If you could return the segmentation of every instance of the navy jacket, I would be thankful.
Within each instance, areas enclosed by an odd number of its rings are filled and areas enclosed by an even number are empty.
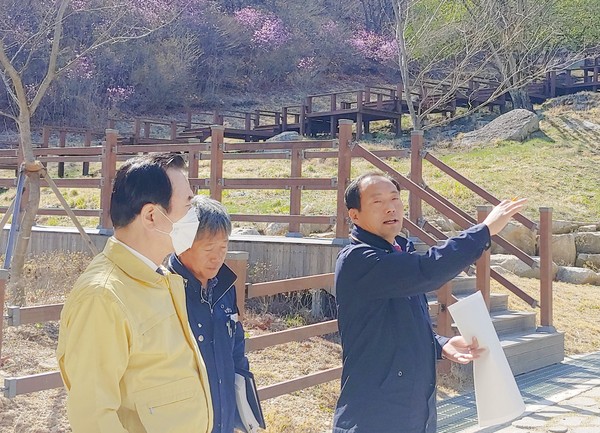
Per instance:
[[[238,310],[236,300],[236,292],[234,284],[236,276],[230,268],[223,264],[216,277],[217,283],[212,289],[212,304],[207,303],[208,295],[203,300],[200,294],[201,284],[194,276],[179,260],[175,255],[170,255],[168,266],[170,271],[181,275],[184,279],[186,295],[186,304],[189,323],[194,335],[207,369],[214,412],[214,425],[211,433],[233,433],[236,417],[236,404],[234,384],[236,368],[249,369],[249,364],[245,354],[244,330],[241,323],[238,319]],[[209,280],[209,288],[214,280]]]
[[[340,251],[336,264],[335,275],[336,300],[338,305],[338,321],[343,350],[342,388],[334,416],[333,433],[433,433],[436,429],[435,361],[441,356],[441,348],[449,339],[433,334],[425,293],[437,289],[460,273],[465,267],[473,263],[490,245],[490,234],[486,225],[477,225],[450,239],[443,246],[431,248],[425,255],[415,253],[412,244],[402,237],[395,238],[403,250],[399,253],[384,239],[355,226],[351,234],[351,243]]]

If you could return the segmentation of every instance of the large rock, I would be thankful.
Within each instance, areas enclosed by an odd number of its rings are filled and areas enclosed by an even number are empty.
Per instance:
[[[585,284],[600,285],[600,274],[586,268],[570,267],[560,267],[556,276],[556,280],[564,282],[574,284]]]
[[[552,220],[552,234],[564,234],[573,232],[578,230],[579,226],[583,223],[572,222],[574,221],[556,220]]]
[[[579,253],[577,257],[575,265],[578,267],[583,267],[591,269],[597,272],[600,272],[600,254],[593,254]]]
[[[265,230],[265,235],[272,236],[284,236],[288,233],[289,225],[286,223],[274,223],[276,222],[268,224]]]
[[[500,233],[501,238],[502,237],[529,255],[536,255],[536,234],[522,225],[517,223],[510,222]],[[493,244],[492,249],[492,254],[505,254],[506,252],[503,248],[496,244]]]
[[[302,137],[298,132],[294,131],[287,131],[276,135],[266,140],[268,142],[274,142],[295,141],[301,141]]]
[[[536,268],[531,268],[515,256],[503,254],[496,254],[491,256],[490,264],[493,266],[499,266],[516,275],[522,277],[540,279],[540,273],[539,264],[540,260],[539,257],[532,257],[538,264]],[[552,270],[552,278],[554,279],[558,270],[558,266],[553,263]]]
[[[480,143],[487,143],[502,140],[511,140],[522,141],[529,137],[532,133],[539,130],[539,119],[535,113],[522,109],[516,109],[500,116],[480,129],[464,134],[461,141],[462,145],[469,146]]]
[[[260,235],[260,233],[256,228],[250,227],[244,227],[240,228],[234,228],[232,231],[232,235]]]
[[[307,237],[314,233],[322,233],[329,232],[332,228],[332,224],[321,224],[305,223],[300,225],[300,232],[303,236]],[[300,214],[305,215],[315,215],[317,212],[313,206],[308,205],[303,208]]]
[[[575,234],[575,243],[578,253],[596,254],[600,254],[600,232],[580,232]]]
[[[560,266],[574,266],[577,258],[577,253],[575,245],[575,236],[571,233],[566,234],[556,235],[552,235],[552,254],[553,262]]]
[[[598,230],[598,228],[596,224],[592,224],[588,225],[580,226],[578,229],[579,232],[594,232]]]
[[[456,232],[461,230],[460,226],[453,221],[448,218],[440,217],[429,221],[433,226],[444,232],[450,232],[451,236]]]

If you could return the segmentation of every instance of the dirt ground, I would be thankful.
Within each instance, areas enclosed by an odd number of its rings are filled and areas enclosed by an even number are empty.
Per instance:
[[[279,382],[341,365],[341,348],[335,334],[272,347],[248,354],[259,387]],[[338,380],[262,402],[268,426],[266,433],[323,433],[330,430],[333,412],[340,385]],[[600,324],[590,320],[600,308],[599,287],[554,283],[555,323],[558,329],[566,332],[566,350],[567,354],[584,353],[600,349]],[[0,387],[6,378],[57,370],[54,354],[58,337],[58,322],[5,328],[0,369]],[[65,409],[66,394],[63,389],[55,389],[8,399],[0,396],[0,433],[55,433],[70,432]],[[39,257],[28,265],[28,305],[62,302],[74,279],[84,269],[89,258],[82,255],[57,254]],[[244,325],[250,336],[306,324],[307,312],[296,309],[293,315],[289,311],[279,315],[264,311],[248,312]],[[470,388],[472,384],[459,373],[439,377],[438,397],[442,398]],[[517,285],[534,296],[539,289],[539,280],[514,278]],[[511,300],[511,308],[524,310],[523,304]],[[502,291],[494,283],[492,290]]]
[[[255,352],[249,354],[252,369],[255,373],[259,387],[340,365],[341,353],[339,344],[324,338],[314,338],[307,341],[282,345]],[[270,433],[320,433],[329,429],[340,382],[336,381],[263,402],[263,409],[269,426],[266,431]],[[0,397],[0,433],[57,433],[70,432],[65,410],[66,392],[62,389],[56,389],[21,396],[11,399]],[[50,322],[40,326],[28,325],[6,329],[2,354],[3,364],[0,368],[0,382],[3,378],[57,370],[54,354],[58,336],[58,322]],[[251,334],[264,331],[249,330]]]

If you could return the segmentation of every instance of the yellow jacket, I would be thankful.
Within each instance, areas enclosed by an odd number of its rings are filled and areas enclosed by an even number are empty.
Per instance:
[[[65,304],[61,316],[57,357],[62,377],[68,392],[67,413],[74,433],[210,433],[213,422],[213,413],[206,369],[188,323],[183,282],[179,275],[169,274],[165,276],[155,272],[111,237],[103,252],[96,257],[77,281]]]

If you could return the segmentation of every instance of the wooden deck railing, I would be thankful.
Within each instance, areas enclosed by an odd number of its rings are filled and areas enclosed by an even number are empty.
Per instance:
[[[160,151],[176,151],[188,154],[190,182],[194,187],[208,189],[212,197],[220,201],[224,189],[290,189],[290,215],[232,215],[233,221],[282,221],[290,224],[290,232],[295,230],[303,223],[312,222],[323,223],[336,221],[336,237],[346,238],[349,228],[344,201],[344,191],[349,182],[353,158],[360,158],[396,178],[404,189],[409,190],[409,218],[405,220],[405,225],[411,233],[429,245],[434,245],[445,238],[444,234],[436,230],[423,219],[422,208],[423,201],[465,229],[482,220],[489,208],[480,208],[475,219],[426,186],[422,177],[422,162],[426,160],[492,204],[496,204],[499,200],[428,153],[423,151],[423,134],[413,134],[411,153],[411,174],[409,179],[401,174],[381,158],[407,156],[407,152],[402,150],[371,152],[352,141],[352,120],[339,120],[339,140],[320,140],[273,143],[224,143],[224,126],[218,125],[211,126],[211,143],[168,143],[141,145],[128,145],[119,143],[117,130],[108,129],[104,146],[50,148],[36,149],[36,155],[48,162],[99,162],[101,166],[101,178],[59,179],[55,182],[61,187],[78,187],[101,188],[100,209],[74,210],[79,215],[100,214],[100,227],[109,228],[110,186],[115,175],[118,161],[140,153]],[[530,305],[541,307],[541,325],[552,327],[551,228],[551,209],[542,207],[539,226],[540,246],[540,291],[539,302],[489,267],[489,257],[485,255],[477,262],[477,285],[489,303],[489,279],[493,278]],[[224,178],[223,162],[228,159],[271,159],[276,158],[290,160],[290,176],[283,178]],[[252,297],[319,287],[326,287],[332,284],[332,273],[295,279],[249,285],[247,296]],[[337,190],[336,214],[329,216],[300,215],[301,192],[306,189]],[[313,325],[305,330],[290,330],[258,337],[255,344],[250,338],[248,344],[249,349],[263,348],[270,344],[329,333],[334,329],[334,321],[323,324]],[[302,178],[302,160],[312,158],[337,158],[338,172],[335,178]],[[282,384],[274,385],[261,393],[266,398],[297,387],[328,380],[339,375],[339,367]],[[53,305],[43,309],[37,307],[9,311],[9,319],[13,324],[56,317],[59,306]],[[451,319],[446,307],[454,301],[449,284],[439,290],[439,307],[436,312],[439,332],[447,334],[450,330]],[[28,378],[8,383],[8,394],[32,389],[34,383],[56,383],[56,379],[44,374],[34,379]],[[539,266],[534,259],[510,244],[499,236],[494,236],[494,240],[530,266]],[[205,179],[198,177],[198,161],[202,159],[210,159],[210,177]],[[532,230],[537,225],[520,214],[516,219]],[[0,155],[20,160],[15,150],[0,151]],[[0,186],[13,187],[14,179],[0,179]],[[42,209],[41,214],[58,211]],[[7,208],[0,208],[0,212],[6,212]]]

